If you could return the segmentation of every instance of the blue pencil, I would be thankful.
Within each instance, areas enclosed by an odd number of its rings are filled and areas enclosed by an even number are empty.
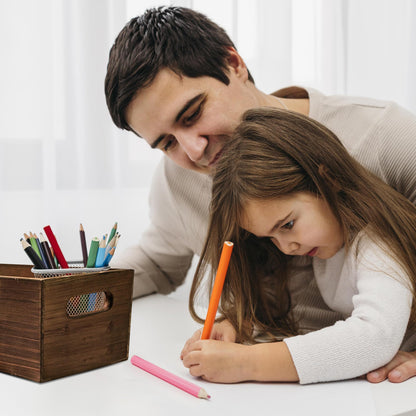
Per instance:
[[[105,256],[105,252],[106,250],[105,245],[105,241],[104,239],[100,241],[95,264],[95,267],[102,267],[104,266]]]
[[[88,312],[94,311],[95,307],[95,306],[96,301],[97,293],[90,293],[90,294],[86,296],[89,296],[88,300],[87,309]]]
[[[104,261],[104,266],[108,266],[110,261],[111,261],[112,258],[115,251],[115,247],[113,247],[107,254]]]

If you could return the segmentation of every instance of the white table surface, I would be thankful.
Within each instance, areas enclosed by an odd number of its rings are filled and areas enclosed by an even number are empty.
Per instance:
[[[280,415],[361,416],[389,416],[416,409],[416,378],[400,384],[385,382],[375,385],[363,380],[358,380],[302,386],[297,384],[277,383],[244,383],[228,385],[208,383],[190,376],[178,357],[185,341],[198,326],[189,316],[186,301],[171,296],[153,295],[133,301],[129,358],[135,354],[203,387],[211,396],[210,400],[198,399],[139,369],[127,361],[84,373],[40,384],[4,374],[0,374],[1,415],[9,416],[20,415],[30,416],[135,415],[232,415],[275,414]]]

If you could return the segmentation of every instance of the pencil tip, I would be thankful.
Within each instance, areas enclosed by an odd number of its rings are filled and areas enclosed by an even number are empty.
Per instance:
[[[212,397],[204,390],[206,389],[201,388],[198,393],[198,397],[204,399],[209,399]]]

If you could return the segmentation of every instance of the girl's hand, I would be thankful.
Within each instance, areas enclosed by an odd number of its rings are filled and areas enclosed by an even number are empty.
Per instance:
[[[208,381],[222,383],[232,383],[246,381],[282,381],[287,382],[300,380],[290,354],[289,350],[284,342],[263,343],[248,345],[216,340],[197,340],[189,344],[186,351],[183,356],[183,363],[185,367],[189,368],[190,374],[197,377],[201,377]]]
[[[214,324],[210,337],[210,339],[218,340],[222,341],[231,342],[235,342],[236,340],[236,331],[232,325],[228,320],[224,320],[218,324]]]
[[[234,383],[249,380],[251,370],[249,356],[250,346],[228,342],[213,340],[198,340],[189,344],[183,358],[183,363],[185,367],[189,368],[190,374],[196,377],[201,377],[205,380],[212,382],[225,383]]]
[[[211,334],[210,338],[216,340],[224,341],[229,342],[236,342],[236,332],[233,326],[227,319],[219,323],[214,324]],[[183,357],[188,351],[189,346],[196,341],[200,340],[202,332],[202,329],[198,329],[200,330],[195,331],[191,338],[186,342],[184,347],[179,358],[183,359]]]

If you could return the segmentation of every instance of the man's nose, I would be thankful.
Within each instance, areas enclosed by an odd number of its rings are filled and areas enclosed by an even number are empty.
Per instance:
[[[203,158],[208,142],[207,137],[196,134],[192,134],[191,132],[178,132],[176,136],[178,141],[185,152],[190,159],[194,162],[198,162]]]

